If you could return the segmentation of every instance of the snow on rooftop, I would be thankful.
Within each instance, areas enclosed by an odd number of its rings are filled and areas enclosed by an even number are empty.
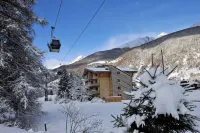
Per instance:
[[[118,67],[118,69],[120,69],[122,71],[129,71],[136,72],[137,70],[129,68],[122,68]]]
[[[87,67],[86,69],[91,71],[100,72],[110,72],[110,70],[108,69],[106,69],[106,67],[99,68],[91,67]],[[135,72],[138,71],[133,69],[127,68],[117,68],[120,69],[122,71],[128,71]]]
[[[110,72],[110,70],[105,68],[97,68],[92,67],[88,68],[85,68],[88,70],[98,72]]]

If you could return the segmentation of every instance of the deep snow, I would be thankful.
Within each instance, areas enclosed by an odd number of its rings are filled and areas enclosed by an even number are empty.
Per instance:
[[[97,102],[93,103],[89,102],[74,102],[76,106],[77,107],[83,109],[85,113],[86,113],[89,115],[97,113],[99,119],[103,120],[102,128],[104,133],[110,133],[111,131],[116,132],[119,130],[117,129],[113,129],[113,123],[110,122],[114,119],[111,116],[111,114],[116,115],[120,114],[121,111],[125,105],[123,103],[128,101],[123,101],[125,102],[117,103],[107,103]],[[35,127],[34,131],[43,131],[44,129],[44,123],[48,124],[47,125],[47,128],[49,132],[50,133],[65,133],[65,117],[60,111],[62,108],[60,104],[55,104],[54,102],[50,101],[49,102],[45,102],[44,101],[42,110],[45,112],[46,112],[41,118],[37,118],[36,123],[37,123],[37,127]]]
[[[110,133],[111,131],[114,133],[118,133],[119,129],[113,128],[113,123],[110,122],[114,119],[111,116],[111,114],[115,116],[120,114],[121,111],[125,105],[122,103],[129,102],[127,101],[112,103],[101,103],[103,102],[97,100],[96,102],[74,102],[76,105],[76,107],[84,109],[85,113],[90,114],[98,113],[100,115],[97,117],[104,121],[103,122],[102,128],[104,129],[104,133]],[[33,127],[33,130],[38,133],[43,133],[44,129],[44,124],[46,121],[47,125],[48,133],[65,133],[65,117],[59,110],[62,108],[61,105],[62,104],[54,103],[54,101],[43,102],[44,98],[39,99],[42,103],[42,110],[45,114],[41,117],[36,118],[36,119],[35,123],[36,127]],[[0,126],[0,133],[29,133],[32,131],[27,131],[20,129],[12,127],[8,127],[1,125]],[[200,90],[198,93],[194,93],[189,98],[188,96],[188,100],[197,100],[196,98],[200,96]],[[193,113],[198,116],[200,117],[200,103],[196,103],[197,107]],[[55,96],[48,96],[54,100]]]

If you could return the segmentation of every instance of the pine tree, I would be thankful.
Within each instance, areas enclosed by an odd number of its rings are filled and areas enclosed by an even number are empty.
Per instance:
[[[0,5],[0,42],[1,42],[0,47],[0,104],[5,106],[0,106],[1,115],[5,117],[2,121],[0,118],[0,123],[5,122],[9,122],[13,125],[18,126],[24,128],[29,128],[31,124],[31,118],[35,115],[39,113],[40,107],[39,103],[36,100],[38,96],[37,92],[42,87],[41,74],[45,69],[42,64],[41,60],[42,52],[32,45],[32,42],[35,34],[32,26],[35,22],[43,25],[47,24],[45,20],[39,19],[35,14],[32,9],[33,5],[35,5],[35,0],[1,0]],[[12,118],[12,122],[10,121]]]
[[[72,100],[78,100],[85,101],[87,98],[86,91],[86,87],[83,82],[81,78],[81,76],[80,78],[77,74],[73,73],[72,72],[73,79],[72,77],[73,83],[73,87],[70,91],[71,97],[72,95]]]
[[[73,86],[72,78],[73,78],[71,74],[65,70],[63,70],[62,75],[59,82],[58,87],[59,85],[58,90],[57,96],[60,98],[71,99],[71,96],[70,91]]]
[[[125,92],[125,94],[132,96],[130,103],[124,108],[123,113],[119,116],[112,116],[114,119],[114,125],[121,128],[125,133],[172,133],[176,132],[177,133],[181,133],[189,131],[193,133],[200,133],[196,128],[196,121],[199,121],[199,118],[191,114],[195,106],[190,101],[186,100],[184,95],[187,91],[174,81],[168,79],[168,77],[173,71],[176,67],[169,72],[166,72],[167,69],[164,69],[164,62],[163,65],[161,69],[159,66],[146,69],[144,68],[143,72],[136,80],[137,83],[132,92]]]
[[[72,72],[68,72],[65,70],[63,70],[62,75],[60,79],[59,85],[58,85],[59,87],[58,92],[57,94],[59,98],[61,98],[73,100],[83,100],[87,97],[86,94],[86,88],[83,83],[83,82],[80,77],[76,75],[76,74]]]

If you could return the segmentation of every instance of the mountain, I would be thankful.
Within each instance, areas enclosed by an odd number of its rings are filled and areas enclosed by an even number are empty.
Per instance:
[[[200,22],[198,22],[194,24],[190,27],[193,27],[200,26]]]
[[[121,55],[128,51],[129,50],[131,49],[129,48],[114,48],[114,49],[102,51],[97,52],[86,57],[80,60],[68,65],[63,65],[53,70],[56,71],[57,71],[57,70],[65,68],[66,69],[75,71],[81,75],[81,74],[83,70],[88,64],[101,61],[106,62],[112,61],[113,60],[117,58]]]
[[[131,48],[142,45],[143,44],[151,41],[155,39],[156,38],[145,36],[147,37],[138,38],[130,42],[124,44],[120,46],[119,47],[119,48],[123,48],[127,47]]]
[[[157,38],[167,35],[169,33],[163,32],[161,32],[158,36],[157,34]]]
[[[160,64],[161,62],[161,52],[159,51],[163,50],[164,54],[165,67],[172,68],[177,65],[176,73],[173,73],[173,76],[178,76],[176,77],[182,76],[186,79],[191,78],[200,80],[200,26],[196,26],[198,27],[193,27],[175,32],[156,39],[150,42],[144,44],[140,46],[134,48],[124,54],[120,56],[121,60],[118,61],[114,63],[112,63],[113,65],[121,67],[125,67],[130,66],[128,67],[138,68],[142,65],[150,65],[151,63],[151,57],[153,53],[153,55],[155,64]]]
[[[83,59],[84,58],[86,57],[84,56],[80,56],[82,55],[79,56],[72,61],[71,64],[72,64],[78,61]]]
[[[177,76],[177,77],[181,76],[187,79],[191,77],[194,79],[200,79],[200,26],[195,26],[197,27],[193,27],[175,32],[166,35],[136,47],[132,48],[124,48],[122,49],[118,48],[110,50],[103,51],[97,52],[88,56],[81,60],[69,65],[62,66],[57,69],[64,68],[75,71],[81,74],[84,69],[88,64],[93,66],[101,64],[111,64],[118,67],[127,67],[134,68],[138,69],[141,65],[151,65],[151,59],[152,53],[154,56],[154,64],[161,64],[161,56],[160,51],[163,50],[164,55],[165,67],[171,68],[178,65],[176,72],[171,76]]]

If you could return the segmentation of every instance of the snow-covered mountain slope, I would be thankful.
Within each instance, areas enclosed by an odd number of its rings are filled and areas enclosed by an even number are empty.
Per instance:
[[[123,59],[119,61],[113,64],[113,65],[122,67],[126,67],[129,66],[137,68],[141,66],[142,65],[150,65],[151,63],[151,57],[153,53],[153,55],[155,64],[161,64],[161,51],[162,49],[164,54],[165,68],[170,67],[170,68],[174,67],[178,65],[176,73],[181,73],[181,71],[187,73],[187,77],[191,77],[194,79],[199,79],[200,81],[200,26],[197,26],[172,33],[159,38],[155,40],[135,48],[127,52],[121,56],[119,56]],[[192,70],[195,69],[195,72]]]
[[[79,56],[72,61],[71,64],[72,64],[78,61],[83,59],[84,58],[86,57],[81,55]]]
[[[138,68],[142,65],[146,65],[151,63],[151,55],[154,54],[154,62],[158,64],[160,64],[161,60],[161,56],[160,52],[162,48],[164,55],[164,59],[166,63],[166,67],[172,67],[176,65],[178,65],[178,74],[185,70],[193,69],[199,70],[200,68],[200,26],[196,26],[198,27],[193,27],[172,33],[166,35],[149,42],[133,48],[126,49],[122,49],[118,48],[110,50],[97,52],[88,56],[83,59],[76,62],[72,64],[64,66],[59,67],[64,68],[75,71],[81,75],[84,69],[87,65],[91,63],[94,66],[100,63],[101,65],[103,60],[105,63],[103,64],[111,64],[115,66],[121,67],[125,67]],[[195,73],[191,73],[186,76],[181,75],[184,77],[189,77],[191,76],[195,78],[193,79],[200,79],[200,74],[196,72]]]
[[[167,35],[169,33],[163,32],[161,32],[158,36],[157,34],[157,38]]]
[[[190,27],[193,27],[200,26],[200,22],[197,22],[195,23]]]
[[[54,71],[56,71],[63,68],[70,70],[76,71],[76,72],[81,74],[84,68],[89,64],[94,62],[103,61],[108,62],[106,61],[111,61],[117,58],[121,55],[128,51],[129,50],[131,49],[129,48],[114,48],[114,49],[102,51],[96,52],[78,61],[77,61],[74,63],[67,65],[60,66],[59,68],[54,69]]]
[[[151,41],[155,39],[156,38],[145,36],[147,37],[144,37],[138,38],[130,42],[124,44],[118,47],[121,48],[127,47],[132,48],[138,46],[139,46],[146,43]]]

